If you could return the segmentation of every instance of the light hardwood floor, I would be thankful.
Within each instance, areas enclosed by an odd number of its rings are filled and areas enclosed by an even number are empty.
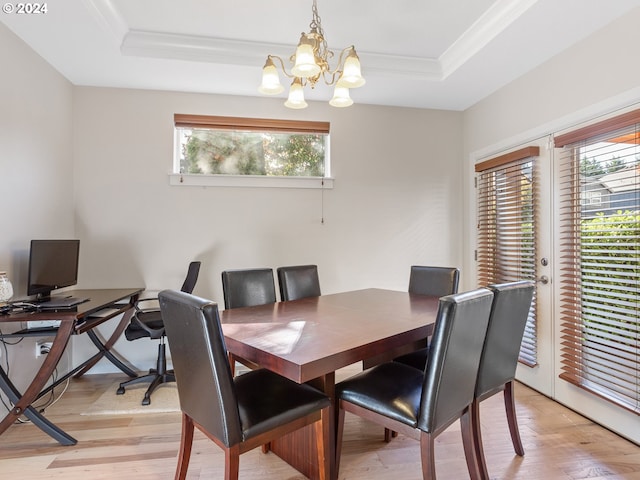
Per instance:
[[[77,413],[83,411],[120,377],[115,375],[87,375],[81,379],[73,380],[61,400],[46,411],[47,416],[79,440],[77,446],[61,447],[31,424],[15,424],[0,437],[0,479],[63,479],[67,480],[138,479],[173,479],[180,434],[180,413],[101,416],[81,416]],[[527,480],[589,480],[640,479],[640,447],[614,434],[522,385],[518,385],[516,392],[518,415],[526,455],[521,458],[513,453],[506,424],[501,396],[495,396],[482,403],[481,411],[487,461],[492,478]],[[418,442],[402,436],[385,445],[382,428],[348,415],[345,428],[345,440],[339,476],[341,480],[417,480],[422,478]],[[439,480],[468,479],[458,423],[437,438],[436,450],[437,472]],[[258,449],[241,456],[240,480],[297,480],[305,478],[272,454],[264,454]],[[220,449],[197,431],[188,479],[218,479],[223,477],[223,459]],[[143,394],[132,387],[126,394]],[[354,372],[347,370],[338,373],[344,376]]]

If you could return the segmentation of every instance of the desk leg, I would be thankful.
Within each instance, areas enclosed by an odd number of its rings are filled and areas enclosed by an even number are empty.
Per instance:
[[[59,362],[73,332],[74,322],[70,321],[63,321],[60,326],[52,344],[52,346],[43,363],[25,392],[21,394],[13,384],[4,370],[0,366],[0,387],[14,406],[0,423],[0,434],[7,430],[22,414],[29,419],[39,428],[63,445],[73,445],[77,443],[75,439],[40,414],[31,404],[36,400],[54,371]]]
[[[313,426],[308,426],[271,442],[271,451],[276,454],[299,471],[312,480],[320,479],[317,461],[317,448],[314,436]],[[308,383],[321,390],[329,396],[332,401],[331,414],[335,418],[335,372],[323,376]],[[329,478],[333,480],[337,479],[337,471],[335,459],[336,449],[336,426],[334,421],[330,423],[330,474]]]
[[[101,359],[105,357],[112,363],[131,378],[137,377],[137,373],[131,369],[111,353],[111,349],[118,339],[119,339],[129,323],[134,312],[133,303],[130,309],[125,311],[120,321],[110,337],[105,343],[102,343],[93,330],[88,330],[87,334],[91,340],[98,349],[98,353],[86,361],[84,367],[73,377],[79,378],[89,370]]]

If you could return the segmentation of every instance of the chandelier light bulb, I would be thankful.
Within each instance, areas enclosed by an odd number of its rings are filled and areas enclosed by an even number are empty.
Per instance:
[[[302,84],[300,78],[296,77],[292,83],[289,91],[289,95],[287,100],[285,104],[288,108],[297,109],[302,109],[308,106],[304,98],[304,93]]]
[[[331,106],[337,107],[341,108],[350,106],[353,104],[353,100],[350,98],[349,89],[340,85],[336,85],[333,98],[329,102]]]
[[[304,34],[296,50],[295,57],[295,64],[292,70],[292,74],[297,77],[304,78],[312,77],[320,73],[321,69],[316,63],[313,49],[313,45],[307,42]]]
[[[285,89],[280,82],[279,75],[275,65],[271,57],[269,56],[263,68],[262,82],[258,89],[260,93],[271,95],[279,94]]]
[[[339,80],[340,84],[349,88],[357,88],[365,84],[365,80],[362,76],[360,62],[354,48],[352,46],[349,53],[345,60],[343,73]]]

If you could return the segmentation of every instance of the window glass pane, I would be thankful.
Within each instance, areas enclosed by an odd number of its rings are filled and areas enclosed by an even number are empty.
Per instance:
[[[562,326],[562,378],[635,412],[640,414],[640,358],[639,354],[640,328],[640,143],[639,124],[586,138],[564,147],[559,156],[560,174],[562,181],[561,236],[563,244],[561,287],[563,293]]]
[[[482,286],[522,280],[536,280],[536,232],[538,199],[535,162],[529,155],[531,153],[537,156],[537,152],[524,149],[515,153],[518,160],[509,160],[509,154],[487,162],[477,167],[479,174],[477,178],[478,206],[478,248],[477,252],[478,270],[478,285]],[[530,366],[535,366],[537,362],[537,327],[536,323],[537,299],[535,294],[521,345],[519,361]]]
[[[323,177],[329,174],[326,161],[327,155],[328,134],[318,133],[293,133],[267,132],[206,128],[176,127],[177,145],[175,168],[174,173],[195,174],[279,176],[308,177]]]

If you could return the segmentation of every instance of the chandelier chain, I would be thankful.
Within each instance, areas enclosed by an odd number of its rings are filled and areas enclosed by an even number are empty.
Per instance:
[[[328,49],[328,45],[325,37],[321,22],[321,19],[318,12],[316,0],[313,0],[312,9],[312,20],[309,26],[312,32],[316,32],[321,40],[318,50],[319,57],[325,60],[329,58],[333,57],[333,52]]]

